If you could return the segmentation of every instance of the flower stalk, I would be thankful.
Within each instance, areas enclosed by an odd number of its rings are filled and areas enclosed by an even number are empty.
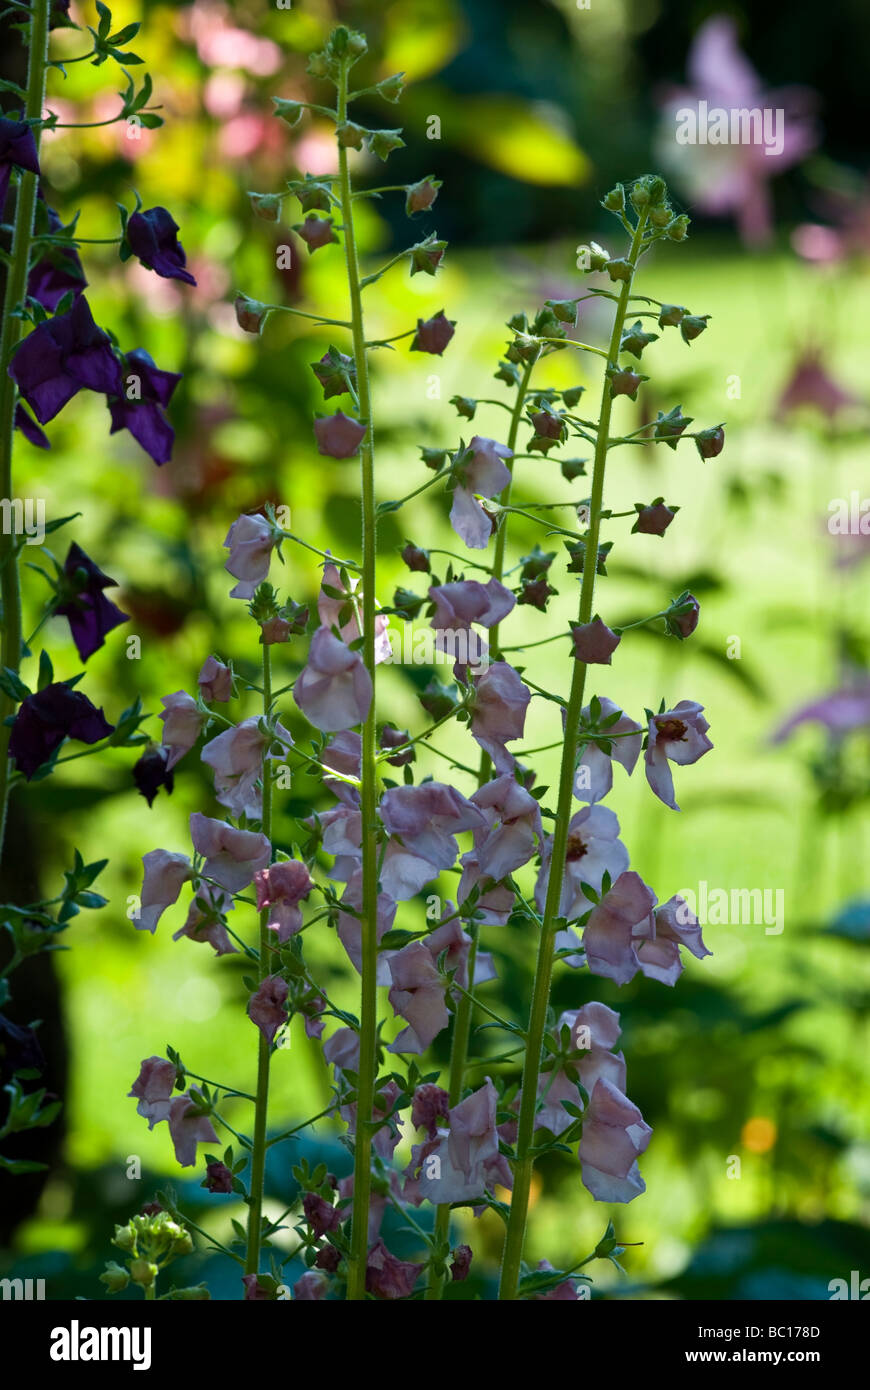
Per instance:
[[[515,1300],[518,1290],[534,1162],[533,1141],[538,1098],[538,1082],[553,969],[554,945],[561,898],[578,739],[578,726],[583,705],[587,664],[575,661],[566,717],[552,855],[528,1025],[528,1043],[524,1062],[513,1191],[503,1257],[499,1295],[500,1300]],[[611,382],[605,373],[595,447],[589,525],[585,543],[585,556],[579,610],[579,624],[587,624],[591,620],[612,404]],[[608,353],[609,364],[617,361],[635,271],[641,251],[647,213],[639,211],[628,258],[631,273],[622,281],[614,319]]]

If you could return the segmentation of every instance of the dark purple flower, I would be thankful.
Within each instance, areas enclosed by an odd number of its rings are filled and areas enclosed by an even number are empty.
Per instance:
[[[39,259],[30,271],[27,286],[29,296],[37,300],[47,310],[53,313],[64,295],[70,290],[77,296],[88,286],[76,248],[72,244],[68,247],[56,246],[45,247]],[[48,231],[55,235],[63,230],[63,225],[56,211],[44,204]]]
[[[13,725],[9,745],[9,755],[15,760],[17,768],[29,780],[60,746],[66,737],[92,745],[114,731],[114,726],[108,723],[101,708],[97,709],[82,692],[72,689],[65,683],[56,682],[23,699]]]
[[[132,775],[137,788],[146,800],[150,808],[161,786],[165,787],[168,794],[173,791],[174,773],[167,768],[169,749],[164,746],[152,743],[142,755],[132,769]]]
[[[410,1297],[417,1279],[425,1266],[399,1260],[389,1252],[382,1239],[379,1238],[368,1254],[366,1277],[366,1291],[380,1298],[392,1300]]]
[[[367,431],[367,426],[340,411],[331,416],[317,417],[314,422],[314,431],[318,445],[319,452],[323,455],[341,459],[352,457],[356,455]]]
[[[467,1245],[463,1244],[456,1247],[453,1253],[453,1262],[450,1268],[452,1282],[464,1282],[468,1276],[472,1260],[472,1249]]]
[[[133,213],[127,222],[126,237],[131,250],[145,266],[165,278],[176,278],[193,285],[197,284],[195,278],[185,269],[186,255],[177,238],[179,228],[166,208],[159,207]]]
[[[104,596],[104,589],[116,586],[116,581],[105,575],[74,541],[68,551],[58,589],[58,601],[54,613],[68,618],[72,635],[81,660],[85,661],[104,643],[105,635],[130,617]]]
[[[232,1171],[222,1162],[207,1163],[206,1178],[202,1184],[209,1192],[227,1194],[232,1192]]]
[[[329,217],[323,218],[319,217],[315,214],[311,214],[301,224],[294,224],[294,229],[306,243],[310,255],[327,244],[339,242],[333,230],[333,219]]]
[[[120,369],[107,334],[96,325],[85,296],[80,294],[68,313],[41,322],[18,346],[8,370],[40,424],[47,424],[82,388],[113,396],[121,394],[123,389]]]
[[[45,1067],[45,1059],[36,1032],[30,1027],[18,1025],[0,1014],[0,1079],[4,1084],[20,1073],[41,1074]]]
[[[315,1192],[306,1192],[303,1198],[303,1209],[306,1221],[311,1226],[314,1236],[319,1239],[329,1232],[335,1230],[342,1222],[342,1212]]]
[[[163,414],[182,375],[157,368],[149,354],[143,349],[135,349],[127,354],[124,360],[122,391],[109,403],[112,422],[111,433],[127,429],[158,466],[170,460],[175,431]]]
[[[26,122],[0,118],[0,213],[2,213],[9,187],[13,167],[39,175],[38,153],[32,128]]]
[[[411,350],[422,352],[433,355],[442,355],[454,335],[455,329],[455,321],[448,321],[442,309],[438,314],[427,320],[418,319],[416,333],[411,345]]]
[[[20,403],[15,404],[14,425],[35,448],[50,449],[50,444],[45,434]]]
[[[590,623],[572,626],[572,634],[575,658],[586,664],[611,664],[612,654],[621,640],[621,636],[614,632],[597,616]]]

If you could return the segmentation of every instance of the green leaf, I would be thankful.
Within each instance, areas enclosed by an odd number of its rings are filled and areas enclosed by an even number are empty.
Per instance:
[[[0,672],[0,689],[16,702],[20,702],[32,694],[29,687],[24,684],[16,672],[5,666]]]
[[[39,664],[38,685],[38,690],[42,690],[53,682],[54,673],[52,663],[47,651],[43,649],[40,654]]]

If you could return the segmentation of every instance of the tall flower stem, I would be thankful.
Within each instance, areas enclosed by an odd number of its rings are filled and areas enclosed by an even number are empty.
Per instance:
[[[378,894],[377,797],[375,674],[376,526],[374,474],[373,426],[360,277],[347,149],[339,145],[339,184],[360,420],[367,428],[360,449],[362,516],[362,592],[363,660],[372,680],[372,702],[362,729],[361,792],[362,866],[360,1052],[358,1074],[353,1200],[347,1295],[349,1301],[363,1300],[365,1293],[371,1178],[372,1121],[377,1061],[377,905]],[[338,127],[346,123],[348,96],[348,59],[343,60],[338,91]]]
[[[253,1137],[252,1159],[245,1272],[254,1275],[259,1268],[267,1136],[267,1120],[269,1089],[271,1044],[260,1030],[258,1044],[258,1066]],[[272,778],[269,758],[270,748],[268,744],[264,750],[262,787],[262,832],[271,841],[272,819]],[[270,972],[270,936],[268,928],[269,910],[268,906],[259,913],[259,955],[258,979],[261,984]],[[269,720],[272,705],[271,646],[263,641],[263,716]]]
[[[21,172],[18,187],[10,263],[7,270],[0,349],[0,496],[9,499],[14,497],[12,467],[16,389],[7,371],[14,350],[19,340],[23,323],[13,312],[26,297],[39,177],[31,172]],[[0,643],[0,664],[17,673],[21,665],[22,622],[17,540],[14,531],[0,533],[0,599],[2,603],[2,639]],[[51,0],[33,0],[31,7],[30,39],[25,107],[25,119],[35,122],[41,119],[45,99],[46,71]],[[0,857],[3,848],[10,784],[9,779],[8,746],[11,731],[4,721],[14,710],[14,702],[3,692],[0,696]],[[34,125],[34,139],[39,146],[40,128]]]
[[[551,985],[556,924],[560,909],[578,739],[578,727],[585,692],[586,664],[575,661],[567,710],[550,868],[530,1013],[523,1073],[513,1191],[503,1257],[499,1295],[500,1300],[515,1300],[518,1290],[534,1162],[533,1141],[538,1100],[537,1089]],[[605,373],[596,439],[589,526],[586,540],[579,612],[579,624],[589,623],[592,616],[597,557],[612,404],[609,378]],[[633,280],[641,248],[647,213],[641,210],[634,232],[628,259],[632,268],[630,278],[621,283],[608,353],[608,363],[616,364]]]
[[[456,1006],[451,1050],[448,1085],[449,1105],[453,1107],[461,1102],[470,1041],[473,1005],[470,993],[463,991]],[[528,361],[518,387],[516,400],[512,410],[507,445],[512,452],[515,448],[524,405],[528,394],[532,372],[538,355]],[[497,581],[501,581],[504,573],[507,531],[507,514],[497,531],[492,574]],[[473,987],[479,931],[477,923],[470,922],[467,929],[471,938],[467,966],[469,992]],[[447,1241],[449,1230],[450,1206],[442,1203],[436,1210],[435,1235],[437,1244],[442,1245]],[[444,1282],[444,1272],[436,1273],[433,1268],[427,1288],[426,1300],[440,1300]],[[482,787],[489,779],[491,768],[490,756],[484,752],[481,756],[477,787]],[[509,505],[513,479],[513,458],[509,458],[506,465],[511,476],[498,500],[501,506]],[[494,625],[490,632],[491,651],[498,656],[498,625]]]

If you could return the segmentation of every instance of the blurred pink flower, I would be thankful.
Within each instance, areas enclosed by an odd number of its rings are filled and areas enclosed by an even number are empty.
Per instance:
[[[772,210],[769,183],[772,178],[804,157],[818,143],[812,117],[813,95],[808,89],[795,87],[768,90],[738,46],[736,26],[731,16],[720,14],[707,19],[697,31],[687,57],[688,88],[666,90],[660,103],[664,114],[658,145],[660,156],[682,181],[695,205],[711,215],[735,215],[741,239],[752,245],[768,240],[772,231]],[[675,137],[677,112],[687,107],[697,107],[702,100],[712,110],[782,110],[782,148],[768,153],[764,143],[706,144],[677,144]]]

